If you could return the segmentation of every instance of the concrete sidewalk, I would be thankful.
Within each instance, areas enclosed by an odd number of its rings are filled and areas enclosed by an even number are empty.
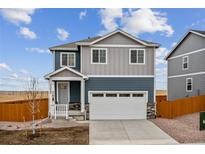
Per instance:
[[[178,144],[178,142],[176,141],[151,122],[147,120],[131,120],[115,121],[111,120],[113,121],[90,121],[89,138],[90,144]]]

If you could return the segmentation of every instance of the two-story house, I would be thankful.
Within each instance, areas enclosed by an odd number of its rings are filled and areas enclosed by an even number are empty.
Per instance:
[[[193,30],[189,30],[185,35],[166,57],[166,59],[168,62],[168,100],[173,100],[188,97],[194,96],[203,95],[205,94],[205,31]]]
[[[104,119],[147,119],[147,108],[151,111],[155,114],[155,49],[159,47],[159,44],[146,41],[137,38],[119,29],[103,36],[95,37],[57,46],[49,48],[54,58],[54,71],[44,77],[49,80],[50,89],[49,106],[49,111],[51,116],[62,116],[66,115],[67,118],[72,111],[69,110],[69,104],[75,103],[79,103],[81,108],[80,113],[85,113],[85,104],[89,104],[89,115],[91,120]]]

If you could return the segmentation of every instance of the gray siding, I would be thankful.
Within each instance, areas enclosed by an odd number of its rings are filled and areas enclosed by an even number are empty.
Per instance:
[[[182,57],[175,58],[173,59],[169,59],[168,62],[168,76],[179,75],[185,74],[194,73],[205,71],[205,49],[204,51],[188,55],[189,59],[189,66],[188,70],[182,70]]]
[[[64,70],[56,74],[51,76],[52,77],[80,77],[80,76],[74,73],[67,70]]]
[[[203,95],[205,95],[205,74],[201,75],[199,75],[191,76],[182,77],[172,78],[168,79],[168,100],[173,100],[188,97],[193,96],[197,96],[198,94]],[[191,92],[186,92],[186,78],[188,78],[191,77],[193,78],[193,91]]]
[[[154,78],[88,78],[90,79],[86,81],[85,86],[85,94],[86,104],[88,101],[88,91],[148,91],[148,101],[151,103],[155,102],[154,101]]]
[[[205,48],[205,39],[202,37],[192,33],[188,35],[185,39],[177,48],[170,57],[171,57],[187,53],[192,52],[192,51],[200,49]]]
[[[82,64],[82,73],[88,75],[153,75],[154,73],[154,48],[146,48],[145,56],[145,65],[130,65],[129,62],[129,49],[131,49],[132,48],[125,47],[121,48],[115,47],[111,47],[107,48],[107,64],[91,64],[91,48],[89,47],[83,47],[82,50],[82,59],[83,57]]]
[[[60,50],[62,51],[55,51],[55,70],[56,70],[60,68],[61,68],[60,65],[60,53],[63,52],[72,52],[76,53],[76,67],[71,67],[74,69],[78,71],[80,71],[80,51],[64,51]]]
[[[117,33],[103,40],[96,43],[97,44],[111,44],[126,45],[143,45],[133,40],[128,37],[121,34],[122,33]]]

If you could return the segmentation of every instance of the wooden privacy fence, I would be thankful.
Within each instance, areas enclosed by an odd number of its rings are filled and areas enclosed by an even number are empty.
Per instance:
[[[0,121],[16,121],[21,122],[25,120],[25,121],[29,121],[32,120],[31,107],[29,104],[28,100],[17,100],[19,101],[1,102],[0,105]],[[39,101],[39,112],[35,114],[35,119],[40,119],[48,117],[48,99],[46,98],[44,99],[38,99]]]
[[[201,96],[197,96],[183,99],[179,99],[172,101],[168,101],[164,100],[157,102],[157,107],[156,105],[157,111],[157,115],[158,117],[169,118],[175,118],[175,117],[187,114],[196,112],[205,111],[205,95]]]

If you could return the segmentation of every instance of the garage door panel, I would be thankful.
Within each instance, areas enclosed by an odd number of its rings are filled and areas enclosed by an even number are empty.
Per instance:
[[[135,97],[133,97],[134,95],[132,94],[137,94],[136,91],[135,93],[131,92],[133,93],[124,92],[123,94],[115,92],[117,93],[117,97],[110,97],[111,92],[104,92],[104,96],[102,97],[93,97],[91,96],[96,96],[91,94],[90,101],[90,119],[92,120],[111,119],[146,119],[146,96],[144,92],[143,91],[143,98],[142,96],[142,93],[137,92],[139,93],[138,94],[141,94],[141,95],[135,95]],[[94,95],[97,92],[93,92]],[[113,96],[115,96],[114,93],[113,91]],[[128,94],[130,95],[125,95]]]

